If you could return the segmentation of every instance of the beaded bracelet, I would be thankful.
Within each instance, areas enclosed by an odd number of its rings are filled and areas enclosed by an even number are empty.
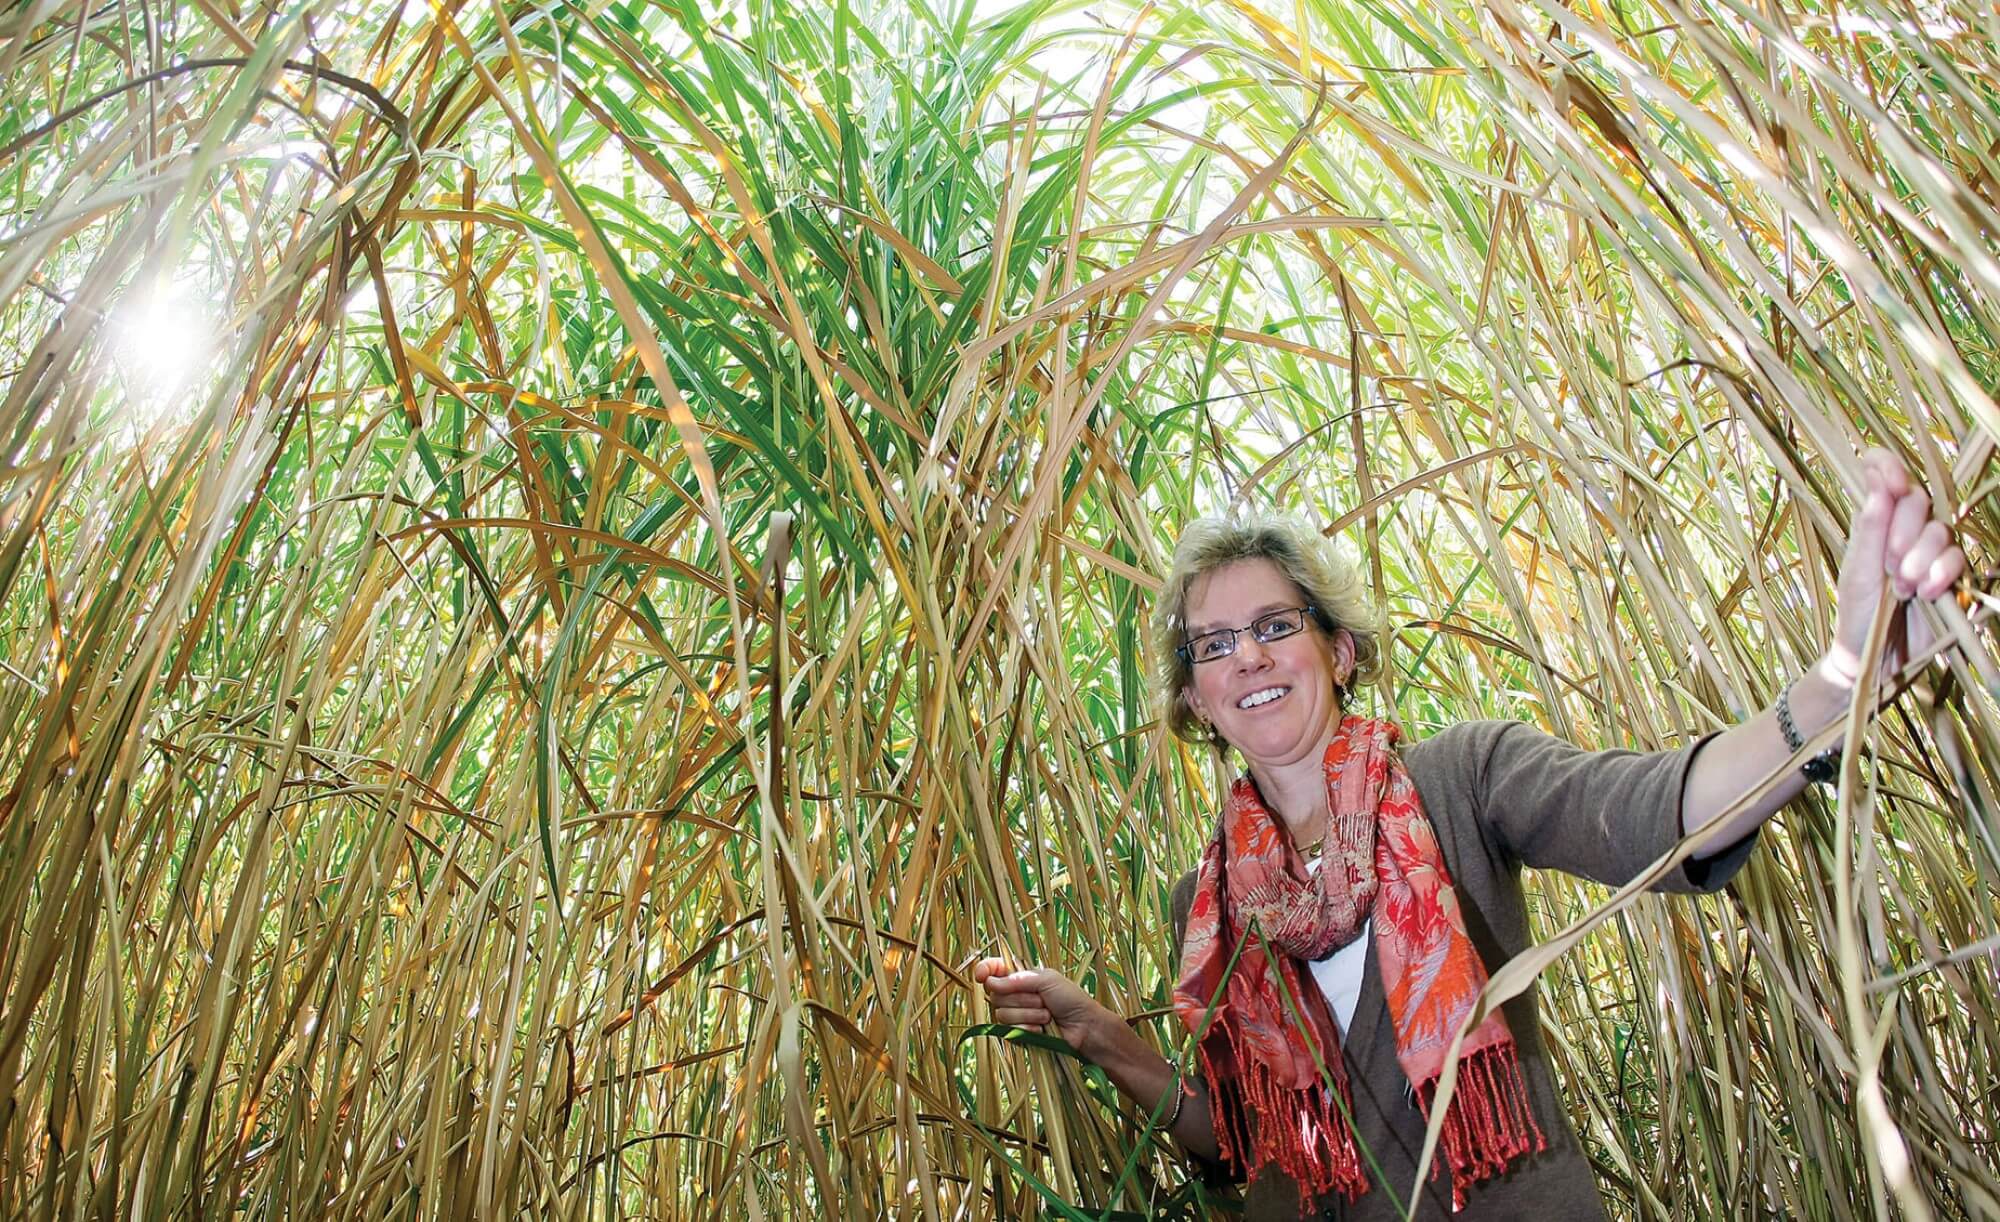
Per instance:
[[[1186,1098],[1187,1092],[1179,1070],[1175,1069],[1170,1088],[1174,1095],[1174,1106],[1159,1126],[1161,1132],[1170,1133],[1177,1122]]]
[[[1805,761],[1799,769],[1809,782],[1824,783],[1832,781],[1836,776],[1841,753],[1838,747],[1830,747]],[[1775,709],[1780,730],[1789,750],[1795,754],[1805,745],[1793,719],[1789,704],[1789,697],[1792,684],[1788,683],[1778,696]]]

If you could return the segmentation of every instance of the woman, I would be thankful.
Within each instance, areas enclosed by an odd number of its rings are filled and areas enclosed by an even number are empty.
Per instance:
[[[1350,713],[1346,696],[1379,662],[1360,579],[1312,529],[1296,519],[1200,520],[1183,533],[1155,615],[1170,728],[1244,758],[1202,863],[1173,888],[1178,1015],[1198,1037],[1199,1073],[1185,1080],[1122,1020],[1059,973],[984,958],[973,969],[999,1022],[1054,1030],[1190,1151],[1248,1180],[1247,1219],[1399,1217],[1390,1198],[1411,1186],[1445,1053],[1492,970],[1530,944],[1520,867],[1557,868],[1615,885],[1631,880],[1685,836],[1700,833],[1697,854],[1659,888],[1693,893],[1721,888],[1743,864],[1761,822],[1829,769],[1825,753],[1732,818],[1719,817],[1796,752],[1797,744],[1846,715],[1874,609],[1886,584],[1898,599],[1943,597],[1964,572],[1965,559],[1898,457],[1878,449],[1863,456],[1865,494],[1840,570],[1834,642],[1765,712],[1674,752],[1582,751],[1516,722],[1465,723],[1399,748],[1394,727]],[[1530,988],[1469,1033],[1419,1216],[1603,1218],[1602,1200],[1555,1089]],[[1890,665],[1922,648],[1928,631],[1916,616],[1898,633]]]

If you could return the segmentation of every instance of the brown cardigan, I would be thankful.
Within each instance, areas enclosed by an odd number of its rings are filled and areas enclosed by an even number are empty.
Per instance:
[[[1681,794],[1690,763],[1705,740],[1679,750],[1649,753],[1614,750],[1589,753],[1519,722],[1461,722],[1401,752],[1430,816],[1473,941],[1490,973],[1531,944],[1521,867],[1554,868],[1616,886],[1630,880],[1669,850],[1679,838]],[[1518,1219],[1558,1222],[1606,1217],[1595,1179],[1558,1095],[1538,1020],[1536,988],[1531,987],[1504,1007],[1548,1150],[1519,1162],[1504,1176],[1473,1186],[1460,1219]],[[1408,1192],[1423,1145],[1425,1120],[1407,1096],[1372,944],[1351,1029],[1343,1042],[1358,1133],[1400,1195]],[[1315,1211],[1302,1210],[1294,1183],[1269,1166],[1245,1193],[1245,1222],[1316,1218],[1353,1220],[1398,1218],[1387,1193],[1375,1184],[1351,1207],[1335,1197]],[[1719,855],[1687,864],[1658,889],[1696,893],[1718,890],[1738,871],[1755,843],[1754,833]],[[1192,870],[1177,882],[1170,897],[1176,965],[1196,879]],[[1419,1219],[1450,1219],[1450,1186],[1442,1178],[1426,1180]]]

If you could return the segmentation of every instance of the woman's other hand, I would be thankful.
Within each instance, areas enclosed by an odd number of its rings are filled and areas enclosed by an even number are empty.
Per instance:
[[[1004,958],[987,957],[972,965],[973,980],[984,988],[994,1021],[1037,1031],[1049,1029],[1087,1059],[1098,1022],[1110,1012],[1062,974],[1043,967],[1012,969]]]
[[[1175,1108],[1171,1135],[1194,1154],[1213,1163],[1220,1159],[1206,1087],[1195,1077],[1184,1080],[1171,1064],[1116,1013],[1105,1007],[1062,974],[1040,967],[1014,970],[1004,958],[988,957],[973,963],[973,980],[984,989],[994,1021],[1038,1031],[1051,1030],[1087,1061],[1100,1067],[1125,1099],[1142,1114],[1163,1115],[1155,1109]],[[1183,1104],[1174,1104],[1165,1093],[1185,1087],[1189,1092]]]
[[[1930,497],[1913,479],[1898,455],[1877,447],[1863,454],[1863,501],[1853,520],[1839,576],[1834,637],[1818,667],[1822,676],[1839,687],[1851,688],[1857,679],[1875,607],[1885,583],[1895,598],[1932,600],[1947,594],[1965,571],[1966,561],[1948,525],[1933,518]],[[1899,611],[1891,629],[1885,664],[1894,669],[1929,646],[1933,635],[1926,619]]]

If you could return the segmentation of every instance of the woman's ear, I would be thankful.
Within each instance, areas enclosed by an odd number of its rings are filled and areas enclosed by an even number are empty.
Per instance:
[[[1193,717],[1204,726],[1212,725],[1206,706],[1191,681],[1182,687],[1180,698],[1184,706]]]
[[[1356,667],[1356,645],[1352,634],[1345,628],[1335,629],[1332,640],[1334,659],[1334,678],[1336,687],[1344,690],[1348,688]]]

